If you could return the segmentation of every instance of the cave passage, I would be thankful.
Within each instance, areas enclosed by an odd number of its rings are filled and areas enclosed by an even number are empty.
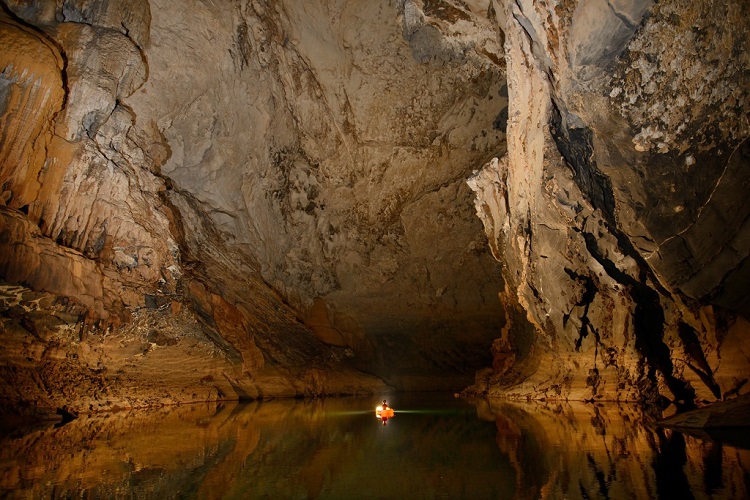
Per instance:
[[[750,367],[747,278],[750,253],[748,31],[750,3],[633,0],[627,2],[496,0],[305,1],[93,0],[46,2],[0,1],[0,414],[41,418],[185,404],[429,391],[528,400],[616,400],[640,403],[655,411],[681,411],[747,396]],[[614,497],[605,466],[587,455],[597,488],[584,491]]]

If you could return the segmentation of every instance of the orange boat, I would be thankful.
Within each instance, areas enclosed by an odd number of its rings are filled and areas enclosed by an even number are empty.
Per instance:
[[[394,409],[390,407],[386,407],[385,409],[381,406],[377,406],[375,411],[376,415],[377,418],[382,419],[392,418],[395,414],[395,413]]]

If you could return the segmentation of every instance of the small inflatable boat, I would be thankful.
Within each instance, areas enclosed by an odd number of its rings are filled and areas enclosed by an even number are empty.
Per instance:
[[[395,412],[393,408],[389,407],[384,408],[381,406],[377,406],[375,411],[376,415],[377,418],[382,419],[392,418],[394,416]]]

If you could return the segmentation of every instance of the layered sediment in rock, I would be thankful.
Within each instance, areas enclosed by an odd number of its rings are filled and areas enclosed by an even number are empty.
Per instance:
[[[32,3],[10,0],[0,3],[0,126],[0,277],[4,281],[3,332],[12,348],[2,351],[5,406],[73,406],[79,410],[189,400],[372,391],[385,388],[456,388],[485,365],[474,391],[527,398],[669,400],[686,407],[747,392],[748,340],[748,130],[747,33],[747,6],[673,1],[448,2],[442,0],[214,3],[116,0]]]
[[[0,80],[2,205],[0,215],[0,278],[3,282],[3,407],[68,407],[80,411],[208,399],[326,394],[383,390],[387,385],[374,372],[395,387],[458,387],[490,359],[489,345],[504,321],[495,299],[503,283],[474,213],[465,177],[504,146],[504,134],[492,124],[505,105],[501,46],[488,21],[467,11],[362,2],[240,2],[235,4],[99,1],[29,3],[9,0],[1,4],[2,74]]]
[[[507,308],[517,327],[506,329],[494,347],[494,371],[484,373],[475,390],[527,398],[650,400],[662,397],[685,408],[745,392],[750,358],[747,316],[746,266],[748,254],[747,147],[750,94],[746,82],[750,61],[746,53],[747,30],[728,27],[747,26],[747,6],[681,2],[584,2],[515,2],[498,9],[498,21],[504,28],[509,93],[508,154],[485,165],[470,181],[494,254],[505,263]],[[531,343],[524,332],[533,332]]]

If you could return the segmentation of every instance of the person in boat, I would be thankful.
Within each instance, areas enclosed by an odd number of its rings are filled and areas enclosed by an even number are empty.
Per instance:
[[[376,413],[377,417],[381,420],[383,425],[386,425],[387,419],[393,414],[393,410],[389,408],[386,400],[384,399],[381,406],[376,409]]]

